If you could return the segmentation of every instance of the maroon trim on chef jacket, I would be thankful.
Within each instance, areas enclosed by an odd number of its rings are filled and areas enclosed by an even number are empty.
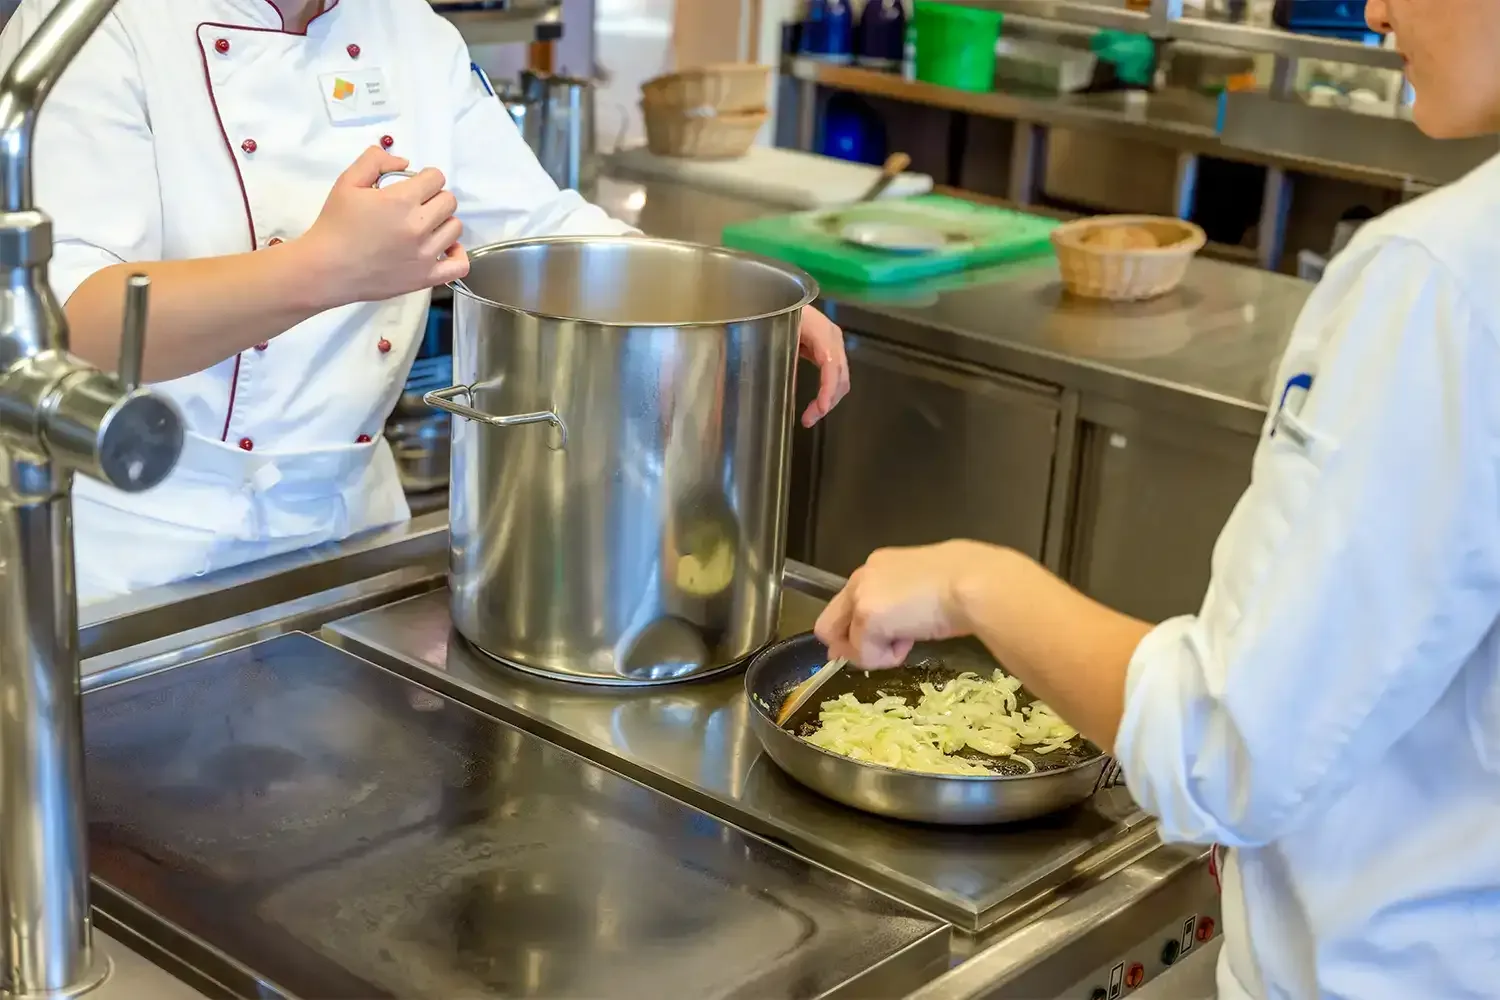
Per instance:
[[[279,33],[306,36],[306,29],[300,32],[288,31],[285,26],[285,17],[279,5],[273,0],[266,0],[276,13],[282,25]],[[308,25],[327,14],[338,5],[339,0],[332,0],[323,10],[309,19]]]
[[[285,18],[274,0],[265,0],[277,14],[283,26],[279,29],[220,22],[201,22],[194,31],[199,47],[204,83],[224,147],[229,157],[241,195],[249,236],[250,250],[256,250],[259,246],[247,190],[238,160],[224,124],[213,87],[208,62],[208,54],[202,39],[202,28],[211,27],[242,31],[283,34],[306,37],[307,31],[293,32],[285,30]],[[233,414],[241,368],[241,354],[236,354],[221,440],[226,442]],[[321,11],[309,20],[309,25],[338,6],[339,0],[333,0]],[[213,43],[217,51],[219,39]]]

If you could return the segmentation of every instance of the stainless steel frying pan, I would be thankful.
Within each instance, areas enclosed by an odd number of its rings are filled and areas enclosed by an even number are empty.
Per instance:
[[[969,670],[987,677],[996,664],[979,643],[967,640],[920,645],[901,669],[867,672],[846,667],[780,728],[774,718],[787,693],[828,661],[827,648],[811,634],[801,634],[768,647],[752,660],[745,677],[751,724],[768,755],[787,773],[808,787],[846,805],[896,819],[946,825],[979,825],[1020,821],[1057,811],[1087,800],[1103,782],[1110,759],[1099,748],[1080,739],[1078,748],[1042,755],[1021,751],[1038,769],[1032,774],[1020,762],[1000,760],[995,776],[962,776],[923,774],[861,762],[819,748],[800,738],[816,725],[820,704],[850,690],[866,702],[880,693],[904,696],[914,703],[923,681],[941,682]],[[962,755],[990,763],[997,759],[965,751]]]

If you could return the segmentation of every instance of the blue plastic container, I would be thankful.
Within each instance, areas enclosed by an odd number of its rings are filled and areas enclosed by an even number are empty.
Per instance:
[[[853,58],[854,19],[851,0],[810,0],[803,25],[801,55],[835,64],[848,64]]]

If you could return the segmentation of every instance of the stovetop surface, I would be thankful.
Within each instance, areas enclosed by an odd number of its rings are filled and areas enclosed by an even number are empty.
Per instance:
[[[92,871],[113,901],[122,893],[252,970],[240,991],[311,998],[640,997],[725,998],[871,996],[874,966],[885,985],[913,988],[947,963],[950,930],[936,920],[538,738],[303,634],[291,634],[93,692],[84,697]]]
[[[1045,884],[1063,879],[1087,856],[1147,819],[1123,788],[1105,789],[1083,806],[1023,824],[981,829],[925,827],[888,820],[847,808],[795,784],[763,753],[749,725],[742,673],[670,686],[634,689],[604,688],[547,680],[505,668],[476,651],[452,630],[446,589],[348,618],[325,627],[325,636],[342,647],[475,704],[488,705],[502,717],[752,831],[786,843],[808,857],[941,916],[965,931],[980,932],[1005,916],[1010,906]],[[822,604],[796,590],[783,591],[782,635],[809,630]]]

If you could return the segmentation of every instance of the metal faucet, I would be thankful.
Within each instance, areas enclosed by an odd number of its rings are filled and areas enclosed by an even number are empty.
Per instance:
[[[103,373],[68,353],[67,321],[46,279],[52,251],[51,222],[33,206],[31,151],[37,114],[55,81],[114,6],[115,0],[61,0],[0,77],[0,943],[0,997],[71,997],[100,985],[109,974],[108,962],[92,947],[74,562],[70,488],[75,471],[126,491],[139,492],[160,483],[174,467],[182,449],[183,425],[173,404],[141,387],[148,280],[139,274],[129,279],[118,374]]]

